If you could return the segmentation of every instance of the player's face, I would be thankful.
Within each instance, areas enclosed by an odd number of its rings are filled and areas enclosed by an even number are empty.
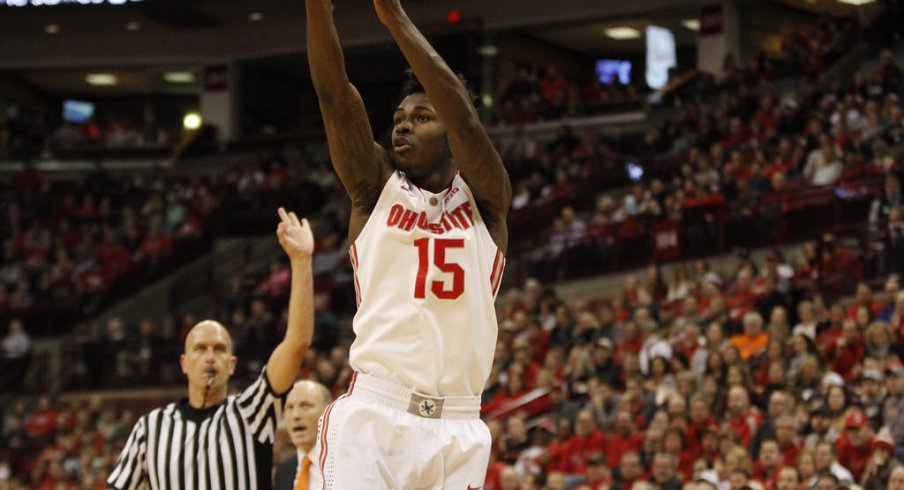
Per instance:
[[[185,346],[185,351],[180,360],[183,371],[188,377],[190,386],[202,389],[210,383],[210,389],[221,388],[226,385],[235,368],[236,360],[232,353],[232,344],[230,336],[223,326],[215,322],[205,321],[193,327],[186,339]]]
[[[447,130],[445,126],[439,119],[434,107],[427,98],[426,93],[415,93],[406,97],[395,111],[393,118],[392,146],[398,168],[414,177],[427,177],[440,170],[451,164],[451,155],[448,147]]]
[[[316,440],[318,428],[318,420],[325,408],[323,396],[314,384],[302,383],[293,387],[287,397],[284,410],[287,430],[293,445],[306,451],[310,451]]]

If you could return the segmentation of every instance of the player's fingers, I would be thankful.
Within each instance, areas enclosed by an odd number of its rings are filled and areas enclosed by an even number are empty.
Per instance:
[[[306,229],[310,229],[310,225],[308,220],[305,218],[304,217],[301,221],[301,226]]]
[[[288,214],[291,217],[292,221],[292,223],[298,226],[301,226],[300,222],[297,216],[294,212],[292,212]]]
[[[283,207],[279,207],[278,209],[278,213],[280,217],[283,222],[291,222],[287,214],[285,209]]]

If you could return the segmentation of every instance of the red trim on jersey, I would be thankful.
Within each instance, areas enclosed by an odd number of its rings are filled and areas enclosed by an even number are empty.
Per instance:
[[[505,259],[504,254],[498,250],[492,267],[490,279],[491,287],[494,296],[494,298],[500,286],[502,273],[504,269]]]
[[[506,260],[504,256],[503,255],[501,263],[499,275],[497,278],[497,282],[495,287],[493,291],[493,295],[494,299],[496,297],[501,285],[502,272],[504,271]]]
[[[352,394],[356,383],[358,372],[354,372],[352,380],[351,380],[349,388],[347,394],[350,395]]]
[[[350,247],[349,252],[350,260],[353,267],[354,283],[356,295],[356,306],[360,306],[361,302],[361,294],[359,282],[357,274],[358,266],[358,259],[357,255],[356,244],[354,244]]]

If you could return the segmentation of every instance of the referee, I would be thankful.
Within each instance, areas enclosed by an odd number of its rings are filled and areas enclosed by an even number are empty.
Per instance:
[[[292,385],[304,355],[312,340],[313,326],[311,257],[313,250],[313,238],[308,222],[280,208],[277,234],[280,244],[290,258],[292,274],[288,324],[284,339],[274,350],[257,381],[237,395],[227,396],[227,385],[236,365],[231,339],[225,327],[215,321],[205,320],[194,326],[186,338],[184,354],[179,359],[188,380],[188,398],[151,411],[137,422],[107,481],[108,487],[115,489],[250,490],[271,488],[272,446],[285,395]]]

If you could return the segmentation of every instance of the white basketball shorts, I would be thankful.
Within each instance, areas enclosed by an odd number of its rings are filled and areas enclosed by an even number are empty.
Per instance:
[[[457,397],[435,398],[419,395],[393,383],[356,372],[347,394],[334,401],[324,412],[319,423],[320,464],[323,471],[324,489],[354,490],[367,489],[417,490],[426,489],[476,490],[483,487],[490,453],[491,437],[488,428],[479,417],[480,397]]]

